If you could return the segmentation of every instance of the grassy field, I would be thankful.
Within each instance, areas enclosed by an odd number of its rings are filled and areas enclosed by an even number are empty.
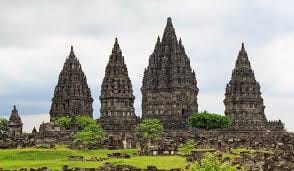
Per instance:
[[[31,168],[37,168],[46,166],[51,169],[60,170],[63,165],[67,165],[70,167],[80,167],[85,168],[94,167],[98,167],[102,165],[106,162],[109,162],[115,164],[123,164],[135,166],[141,168],[146,168],[149,164],[161,169],[184,168],[186,164],[186,161],[184,157],[176,156],[137,156],[133,154],[137,152],[137,149],[119,150],[107,150],[103,149],[97,150],[72,150],[67,148],[63,146],[58,146],[54,149],[36,149],[32,148],[20,149],[16,149],[0,150],[0,168],[8,169]],[[69,160],[69,156],[82,156],[86,159],[93,157],[107,157],[107,154],[113,153],[115,152],[126,153],[132,156],[130,159],[110,159],[103,161],[73,161]]]

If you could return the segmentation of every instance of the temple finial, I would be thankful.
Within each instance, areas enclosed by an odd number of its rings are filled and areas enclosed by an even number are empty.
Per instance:
[[[12,114],[18,114],[18,110],[16,109],[16,105],[13,106]]]
[[[167,20],[167,25],[172,25],[172,21],[171,17],[168,17]]]
[[[75,56],[73,48],[73,46],[71,46],[70,55],[71,56]]]
[[[247,51],[246,53],[244,42],[242,42],[241,47],[241,51],[240,49],[239,54],[246,54],[247,56]]]
[[[177,39],[174,27],[173,26],[171,17],[168,17],[167,19],[167,23],[165,28],[164,31],[162,38],[162,43],[165,44],[170,44],[171,42],[173,43],[177,43]]]
[[[112,51],[114,52],[119,51],[117,52],[121,51],[120,48],[117,37],[116,36],[115,41]]]
[[[245,51],[244,41],[243,43],[242,41],[241,47],[241,51]]]
[[[115,40],[115,44],[119,45],[118,44],[118,40],[116,36]]]

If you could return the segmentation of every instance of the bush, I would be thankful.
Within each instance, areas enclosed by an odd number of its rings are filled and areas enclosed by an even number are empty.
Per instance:
[[[88,116],[82,116],[80,115],[76,117],[77,123],[78,123],[81,130],[74,135],[75,142],[79,142],[83,145],[87,145],[86,146],[90,145],[94,145],[96,146],[98,142],[99,142],[105,137],[105,133],[103,129],[100,124],[98,124],[95,120]]]
[[[66,129],[69,129],[71,124],[71,118],[68,116],[62,116],[58,118],[57,119],[55,122],[57,125]]]
[[[93,145],[97,144],[97,142],[101,141],[105,136],[104,130],[103,129],[100,124],[96,124],[90,124],[85,127],[82,131],[77,132],[74,136],[76,142],[80,142],[84,145]]]
[[[140,123],[138,129],[143,135],[145,139],[152,139],[159,138],[162,134],[164,130],[163,127],[158,119],[144,119],[142,123]]]
[[[197,163],[190,168],[191,171],[237,171],[239,170],[235,167],[237,166],[230,165],[232,164],[228,162],[222,163],[221,162],[216,156],[215,154],[211,153],[206,153],[206,155],[202,159],[200,164]]]
[[[193,149],[195,149],[194,142],[194,141],[190,139],[191,140],[189,140],[182,144],[180,144],[179,148],[179,152],[184,155],[187,156],[185,155],[190,155]]]
[[[88,125],[96,125],[97,122],[95,120],[88,116],[87,116],[80,115],[76,117],[77,123],[78,123],[81,130],[85,129]]]
[[[221,129],[229,127],[231,123],[230,119],[228,117],[217,114],[212,114],[205,111],[200,113],[195,113],[190,117],[188,121],[190,126],[193,128],[214,129]]]
[[[2,134],[7,133],[8,129],[8,120],[4,118],[0,118],[0,134]]]

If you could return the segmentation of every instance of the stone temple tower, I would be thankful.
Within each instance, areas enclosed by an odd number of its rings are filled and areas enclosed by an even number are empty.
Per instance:
[[[71,47],[70,53],[64,64],[63,68],[59,76],[58,83],[56,86],[54,93],[54,97],[52,99],[52,103],[50,111],[50,120],[53,121],[57,118],[61,116],[69,116],[84,115],[92,117],[93,111],[92,106],[93,100],[90,89],[88,86],[86,77],[83,71],[80,63],[73,51],[73,47]]]
[[[101,116],[99,120],[102,126],[106,130],[134,130],[137,125],[137,118],[135,114],[134,103],[135,98],[133,94],[132,86],[131,81],[128,75],[127,67],[124,61],[124,56],[122,56],[122,52],[119,46],[117,38],[115,41],[114,45],[105,72],[105,76],[101,88],[101,94],[100,98],[101,104]]]
[[[197,97],[198,93],[197,83],[195,73],[191,68],[190,64],[190,60],[186,53],[183,45],[181,39],[178,42],[171,18],[168,18],[166,26],[163,35],[162,40],[158,37],[153,53],[149,56],[149,64],[144,73],[142,90],[142,118],[156,118],[160,120],[166,129],[172,130],[187,129],[187,118],[193,113],[198,111]]]
[[[8,124],[8,134],[11,136],[17,136],[21,134],[22,132],[23,124],[21,118],[18,113],[18,109],[17,111],[16,106],[14,106],[9,119]]]
[[[226,90],[224,102],[225,106],[225,115],[231,118],[232,122],[232,126],[238,129],[261,129],[265,128],[267,124],[267,120],[264,111],[265,107],[263,103],[263,99],[261,96],[260,85],[255,79],[254,72],[251,68],[250,62],[248,58],[247,52],[245,50],[243,42],[236,61],[235,67],[232,73],[231,79],[227,85]]]

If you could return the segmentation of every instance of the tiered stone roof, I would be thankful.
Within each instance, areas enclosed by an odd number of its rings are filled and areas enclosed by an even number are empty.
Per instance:
[[[166,26],[163,35],[162,40],[158,37],[153,53],[149,56],[149,64],[144,72],[143,85],[141,89],[143,97],[142,106],[143,118],[157,118],[162,121],[166,129],[182,129],[187,127],[186,120],[193,112],[197,112],[198,108],[197,99],[198,91],[195,73],[191,68],[189,58],[186,54],[185,49],[180,38],[178,42],[171,18],[168,18]]]
[[[118,43],[117,37],[116,39],[105,71],[105,76],[101,88],[101,94],[100,98],[101,104],[101,115],[100,122],[105,130],[133,130],[137,125],[137,118],[135,114],[134,103],[135,98],[133,94],[132,85],[131,81],[128,75],[128,70],[124,60],[124,57]]]
[[[23,123],[17,109],[16,108],[15,104],[14,106],[10,116],[8,123],[8,132],[10,136],[17,136],[21,134],[22,133]]]
[[[9,119],[8,126],[22,126],[23,124],[21,118],[18,113],[18,109],[17,111],[15,104],[14,106]]]
[[[233,69],[231,79],[227,85],[226,90],[224,102],[225,106],[225,114],[230,117],[233,122],[232,126],[238,129],[262,129],[266,127],[267,121],[264,111],[265,107],[263,103],[263,98],[261,97],[260,84],[256,81],[255,77],[254,72],[251,67],[249,59],[243,43],[242,42],[242,46],[237,58],[234,70]]]
[[[64,64],[63,68],[59,76],[58,82],[55,89],[54,93],[54,97],[52,99],[52,103],[50,111],[50,120],[53,121],[58,117],[63,116],[67,116],[86,115],[92,117],[93,111],[92,106],[93,100],[90,89],[87,83],[87,79],[83,71],[80,63],[73,51],[73,47],[71,47],[70,53]]]

